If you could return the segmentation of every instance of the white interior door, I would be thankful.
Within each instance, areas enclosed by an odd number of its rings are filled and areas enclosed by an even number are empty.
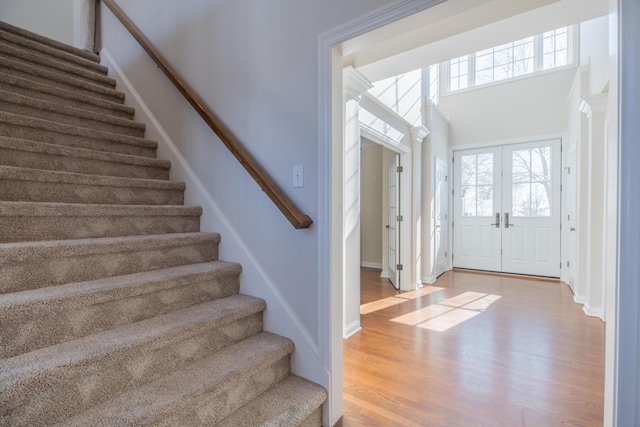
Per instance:
[[[445,272],[447,263],[448,229],[448,168],[447,163],[436,157],[435,162],[435,189],[434,212],[434,218],[435,248],[434,252],[436,277]]]
[[[389,213],[387,229],[388,229],[388,263],[389,279],[395,288],[399,289],[399,272],[397,267],[399,263],[399,240],[400,234],[398,228],[398,212],[400,192],[398,171],[399,155],[395,155],[390,161],[388,167],[388,199]]]
[[[454,247],[454,267],[521,274],[560,277],[560,234],[561,208],[560,197],[561,170],[560,139],[455,152],[454,161],[455,170]]]
[[[455,152],[454,160],[454,174],[455,180],[454,201],[454,246],[453,267],[492,271],[501,271],[501,230],[500,225],[501,199],[500,184],[500,147]]]

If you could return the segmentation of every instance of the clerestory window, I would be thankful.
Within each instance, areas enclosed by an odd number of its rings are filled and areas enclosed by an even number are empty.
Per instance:
[[[533,74],[553,69],[572,65],[574,60],[574,27],[565,27],[497,46],[449,60],[444,64],[447,72],[447,93]]]

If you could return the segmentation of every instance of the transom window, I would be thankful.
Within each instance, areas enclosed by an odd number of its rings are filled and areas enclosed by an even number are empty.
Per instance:
[[[573,47],[572,43],[574,27],[564,27],[535,36],[529,37],[452,59],[446,62],[448,92],[453,92],[464,89],[501,81],[566,66],[572,65],[573,59],[572,51]]]

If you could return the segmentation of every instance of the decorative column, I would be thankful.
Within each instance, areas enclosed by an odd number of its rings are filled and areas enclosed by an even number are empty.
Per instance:
[[[421,275],[422,251],[422,233],[423,227],[427,227],[428,219],[422,218],[422,177],[424,165],[422,163],[422,145],[424,138],[431,132],[424,126],[411,127],[412,165],[412,219],[412,256],[411,260],[412,264],[411,273],[412,282],[417,290],[422,286]]]
[[[603,294],[605,278],[606,241],[605,237],[606,201],[606,177],[605,173],[606,145],[606,110],[608,98],[608,93],[585,97],[579,104],[578,109],[588,118],[588,155],[588,174],[581,174],[581,191],[587,187],[587,208],[588,216],[586,222],[581,220],[580,228],[587,232],[586,241],[586,259],[581,259],[582,270],[588,279],[586,285],[586,292],[583,311],[588,315],[603,318]]]
[[[360,96],[373,86],[366,77],[352,67],[346,67],[343,72],[343,83],[345,108],[343,128],[344,132],[344,191],[343,195],[344,239],[343,314],[343,337],[348,338],[361,330],[360,319],[360,177],[361,140],[359,119],[360,101]]]

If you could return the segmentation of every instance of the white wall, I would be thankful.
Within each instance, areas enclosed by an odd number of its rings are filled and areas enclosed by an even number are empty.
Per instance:
[[[293,198],[317,223],[308,230],[295,230],[194,112],[107,10],[102,7],[103,45],[111,54],[176,146],[188,167],[173,166],[172,178],[189,180],[189,167],[204,187],[205,200],[194,185],[187,185],[186,203],[206,205],[201,228],[222,232],[221,258],[243,263],[242,291],[265,298],[268,305],[265,315],[266,328],[293,338],[297,348],[293,361],[293,370],[324,385],[328,385],[328,373],[322,357],[329,350],[318,347],[320,332],[327,326],[318,324],[317,248],[318,242],[318,174],[317,49],[318,35],[386,4],[390,0],[314,1],[276,1],[244,0],[190,1],[120,0],[119,4],[132,19]],[[293,165],[304,165],[304,188],[291,188]],[[166,158],[176,157],[167,147],[160,147],[159,156]]]
[[[371,267],[382,268],[382,255],[383,251],[382,236],[384,228],[383,221],[383,182],[382,177],[385,170],[382,161],[382,146],[371,143],[362,144],[361,158],[361,265]]]
[[[567,98],[575,72],[575,68],[552,72],[533,77],[516,80],[446,95],[441,92],[439,108],[449,117],[451,127],[450,134],[450,142],[451,146],[512,139],[531,136],[564,133],[567,129]]]
[[[73,39],[74,0],[2,0],[0,3],[0,20],[4,21],[10,24],[56,40],[73,46]]]
[[[590,74],[589,83],[589,93],[594,94],[602,93],[609,81],[610,72],[609,49],[609,16],[604,16],[580,24],[580,65],[589,65]]]

